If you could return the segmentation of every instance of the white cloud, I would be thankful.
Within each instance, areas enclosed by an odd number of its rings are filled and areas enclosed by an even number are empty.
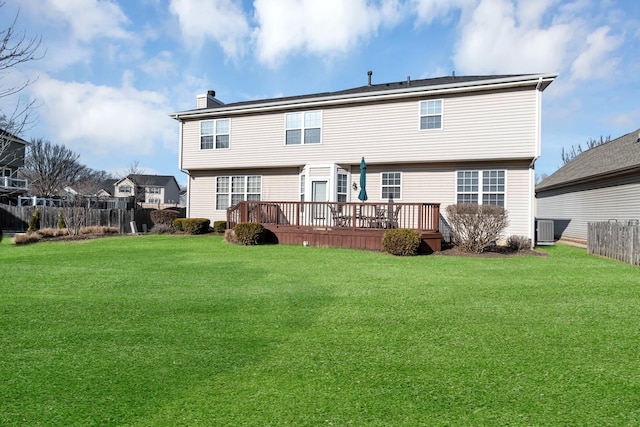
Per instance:
[[[495,73],[551,72],[559,70],[566,60],[568,47],[574,33],[572,27],[565,23],[557,23],[544,27],[538,26],[544,10],[540,8],[525,8],[517,9],[510,0],[482,0],[472,13],[469,22],[464,23],[454,56],[455,66],[465,73]]]
[[[250,33],[249,24],[240,6],[232,0],[171,0],[170,10],[178,19],[183,37],[190,46],[199,48],[206,39],[212,39],[221,45],[226,55],[233,58],[242,54],[245,40]]]
[[[71,30],[70,39],[88,43],[95,39],[100,38],[127,39],[131,36],[123,27],[130,22],[117,4],[108,0],[22,0],[22,5],[28,7],[31,12],[59,25],[68,25]]]
[[[416,14],[417,23],[426,24],[430,24],[437,18],[447,21],[452,13],[462,10],[463,11],[476,4],[478,0],[409,0],[409,4],[411,8]]]
[[[593,78],[605,78],[614,73],[619,62],[618,58],[610,56],[623,43],[624,39],[622,36],[609,35],[609,26],[604,26],[597,29],[587,36],[586,45],[586,49],[581,52],[573,63],[571,69],[572,77],[577,80],[585,80]]]
[[[323,0],[254,0],[255,16],[258,26],[254,32],[258,61],[274,67],[288,55],[302,52],[323,56],[333,56],[337,54],[343,54],[375,34],[380,26],[395,23],[400,19],[399,4],[397,0],[384,0],[380,3],[371,5],[365,0]]]
[[[137,90],[131,86],[131,73],[124,72],[122,87],[117,88],[84,83],[59,81],[44,74],[33,86],[32,91],[43,105],[40,112],[41,118],[45,120],[48,133],[45,137],[55,143],[64,145],[79,152],[104,157],[113,157],[122,156],[131,160],[135,156],[151,154],[166,147],[175,146],[177,140],[175,123],[167,116],[172,110],[164,96],[155,92]]]

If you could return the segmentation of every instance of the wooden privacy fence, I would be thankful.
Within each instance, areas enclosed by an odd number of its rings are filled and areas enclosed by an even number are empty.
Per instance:
[[[614,259],[635,265],[640,265],[640,225],[635,222],[630,222],[626,223],[613,222],[589,222],[588,227],[587,250],[589,254],[599,255]]]
[[[83,210],[81,226],[103,226],[114,227],[118,229],[120,233],[131,233],[130,222],[135,220],[138,231],[143,231],[144,228],[151,229],[153,223],[150,218],[150,213],[154,209],[137,209],[133,210],[115,209],[100,209],[72,208]],[[61,208],[40,206],[38,207],[19,207],[0,204],[0,225],[4,231],[24,232],[28,229],[29,221],[32,216],[34,209],[38,209],[40,213],[40,228],[57,228],[60,211]]]

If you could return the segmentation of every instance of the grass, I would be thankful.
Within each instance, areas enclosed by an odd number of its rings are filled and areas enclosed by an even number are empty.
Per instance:
[[[482,258],[437,256],[397,257],[366,251],[290,246],[239,247],[212,236],[145,236],[13,246],[7,238],[0,245],[1,280],[0,287],[0,425],[270,426],[567,425],[637,425],[640,421],[640,270],[636,267],[586,255],[583,250],[561,245],[545,248],[547,257]]]

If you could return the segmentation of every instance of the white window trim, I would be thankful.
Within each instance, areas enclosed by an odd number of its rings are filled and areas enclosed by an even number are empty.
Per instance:
[[[483,173],[486,172],[496,171],[500,171],[504,172],[504,192],[486,192],[486,194],[504,194],[504,208],[506,209],[508,201],[508,195],[507,191],[508,185],[508,174],[506,169],[497,168],[499,169],[461,169],[455,171],[454,180],[454,204],[458,204],[458,195],[462,193],[458,193],[458,172],[478,172],[478,192],[473,194],[478,194],[478,205],[482,205],[484,192],[483,189]],[[463,194],[469,194],[471,193],[465,192]]]
[[[445,104],[443,98],[436,99],[423,99],[418,102],[418,130],[422,132],[441,131],[444,129],[444,116]],[[427,102],[430,101],[440,101],[441,105],[441,111],[439,115],[441,119],[439,128],[433,128],[421,129],[421,117],[426,117],[437,116],[433,114],[428,114],[423,116],[421,113],[421,106],[423,102]]]
[[[213,119],[201,120],[199,123],[199,146],[201,151],[220,150],[226,150],[231,149],[231,118],[220,118],[218,119]],[[213,144],[212,148],[202,148],[202,130],[201,126],[202,122],[213,122],[213,134],[210,136],[213,136]],[[229,137],[228,147],[220,148],[216,148],[216,135],[228,135]],[[218,127],[217,121],[221,121],[225,121],[224,120],[228,121],[228,133],[217,133]]]
[[[402,171],[382,171],[379,176],[380,178],[380,200],[384,201],[388,201],[388,198],[386,199],[382,197],[384,185],[383,184],[383,174],[387,174],[396,173],[400,174],[400,197],[396,198],[393,199],[394,202],[402,200],[403,188],[403,175]],[[390,186],[385,186],[388,187]]]
[[[242,194],[240,193],[236,193],[232,191],[233,187],[233,178],[241,177],[244,178],[244,184],[243,201],[247,201],[247,194],[259,194],[259,200],[262,200],[263,188],[263,175],[220,175],[215,177],[214,207],[216,211],[226,211],[227,208],[222,209],[218,209],[218,205],[217,200],[219,194],[225,194],[229,197],[228,202],[230,208],[232,205],[232,196],[235,194]],[[248,191],[248,182],[250,177],[260,177],[260,187],[258,193]],[[229,191],[225,193],[218,193],[217,188],[218,178],[229,178]]]
[[[309,145],[310,146],[315,146],[323,144],[323,110],[307,110],[305,111],[295,111],[289,112],[284,114],[284,145],[288,147],[293,147]],[[320,113],[320,141],[317,143],[305,143],[304,137],[306,128],[305,125],[305,113]],[[287,144],[287,130],[297,130],[299,129],[301,132],[301,140],[300,144]],[[300,128],[287,128],[287,117],[292,114],[302,114],[301,126]],[[316,127],[311,127],[307,129],[316,129]]]

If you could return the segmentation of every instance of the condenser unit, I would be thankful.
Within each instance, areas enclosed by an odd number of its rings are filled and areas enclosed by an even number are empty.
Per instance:
[[[554,245],[554,220],[536,220],[536,245]]]

